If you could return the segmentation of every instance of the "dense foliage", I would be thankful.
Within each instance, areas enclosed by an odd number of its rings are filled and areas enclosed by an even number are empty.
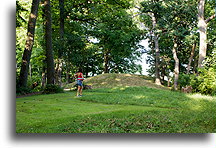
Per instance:
[[[202,69],[199,69],[198,72],[198,74],[181,74],[179,81],[181,85],[178,87],[192,86],[193,90],[193,92],[199,92],[205,94],[216,95],[216,59],[216,54],[214,53],[212,53],[210,57],[207,58],[204,65],[206,66]]]
[[[138,0],[134,1],[130,0],[65,0],[57,1],[51,0],[52,32],[52,45],[54,56],[55,84],[61,86],[66,83],[74,81],[73,74],[81,67],[86,77],[97,75],[103,73],[142,73],[141,65],[137,64],[140,60],[144,51],[149,55],[147,61],[150,65],[148,69],[149,75],[154,77],[158,74],[162,85],[167,85],[171,86],[178,77],[178,89],[189,85],[193,87],[193,92],[215,95],[215,69],[216,33],[214,19],[208,21],[207,40],[208,48],[205,63],[203,68],[198,69],[199,45],[197,10],[198,0],[171,0]],[[44,5],[42,0],[39,6],[34,38],[35,38],[30,61],[27,88],[22,88],[20,93],[30,89],[41,90],[45,88],[47,73],[46,43],[44,38],[45,30]],[[16,64],[17,82],[19,77],[22,61],[22,57],[25,46],[28,20],[31,9],[31,1],[21,0],[15,2],[17,7],[16,16]],[[213,0],[206,0],[205,7],[205,14],[206,19],[215,13]],[[144,39],[148,39],[149,43],[149,48],[145,49],[138,44]],[[35,83],[38,84],[37,88],[31,86]],[[176,57],[174,59],[174,49],[176,53]],[[176,67],[180,68],[176,74]]]

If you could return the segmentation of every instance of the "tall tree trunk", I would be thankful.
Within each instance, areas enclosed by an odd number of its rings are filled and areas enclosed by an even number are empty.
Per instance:
[[[189,74],[191,67],[191,65],[193,58],[196,46],[196,42],[195,41],[192,47],[191,54],[189,60],[189,62],[187,68],[187,74]]]
[[[177,44],[174,40],[174,44],[172,52],[173,53],[173,57],[175,61],[174,77],[174,90],[177,90],[178,89],[178,85],[179,71],[179,60],[177,56]]]
[[[52,43],[52,30],[51,21],[52,23],[51,15],[51,11],[50,0],[45,0],[44,2],[44,6],[45,22],[45,33],[46,49],[46,53],[47,69],[47,84],[54,84],[55,75],[54,64],[53,54]]]
[[[154,13],[149,13],[149,14],[151,17],[152,19],[153,31],[152,35],[153,33],[153,38],[155,46],[155,56],[156,54],[155,59],[155,75],[156,79],[155,80],[155,84],[160,85],[161,85],[160,75],[159,64],[160,58],[159,60],[160,56],[160,52],[159,48],[158,37],[156,33],[155,34],[156,30],[156,23],[157,25],[156,19]]]
[[[56,83],[60,86],[62,86],[62,79],[61,81],[62,77],[61,75],[62,71],[62,65],[63,67],[62,61],[63,63],[62,56],[63,48],[64,46],[60,46],[59,50],[58,51],[58,56],[56,73]],[[64,45],[64,0],[59,0],[60,16],[60,30],[59,28],[60,40],[63,45]]]
[[[24,53],[23,53],[21,69],[19,78],[18,85],[20,87],[26,87],[27,85],[28,73],[30,60],[32,49],[34,42],[34,35],[35,31],[36,21],[38,14],[38,9],[40,0],[33,0],[32,3],[31,12],[29,18],[27,33],[27,39],[25,45]]]
[[[59,0],[60,14],[60,31],[59,29],[60,33],[60,40],[62,41],[64,38],[64,16],[65,18],[64,13],[64,0]]]
[[[206,31],[207,29],[207,25],[204,18],[204,12],[205,0],[200,0],[198,6],[198,26],[200,39],[199,52],[198,67],[199,68],[203,67],[202,63],[206,56],[207,42],[207,36]]]
[[[205,0],[199,0],[198,7],[198,27],[200,39],[199,51],[198,68],[202,68],[203,66],[203,61],[204,61],[206,57],[207,45],[207,28],[208,22],[212,20],[212,19],[216,17],[215,16],[216,14],[214,14],[205,20],[204,11],[205,4]]]

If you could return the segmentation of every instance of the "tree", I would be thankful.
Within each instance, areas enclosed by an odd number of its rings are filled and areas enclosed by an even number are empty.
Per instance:
[[[196,43],[196,41],[193,42],[195,43],[193,43],[190,57],[188,61],[187,70],[187,74],[189,74],[191,68],[191,64],[195,53]]]
[[[175,64],[174,68],[175,66],[174,71],[174,90],[177,90],[178,88],[178,81],[180,69],[179,66],[180,65],[179,60],[177,53],[177,49],[178,45],[176,40],[174,37],[174,44],[172,52],[173,52],[173,58],[175,62]]]
[[[152,31],[153,36],[155,51],[155,84],[160,85],[161,85],[160,76],[159,66],[160,64],[159,65],[160,57],[160,53],[158,40],[158,36],[156,32],[157,32],[156,27],[157,23],[154,13],[149,13],[152,19],[152,24],[153,28],[152,26],[153,33]]]
[[[62,57],[63,51],[64,46],[59,46],[58,53],[58,57],[56,67],[56,82],[60,87],[62,84],[61,75],[62,71],[63,61]],[[64,11],[64,0],[59,0],[59,1],[60,17],[59,15],[60,26],[59,31],[61,44],[65,45],[64,44],[64,16],[65,18]]]
[[[33,0],[32,3],[31,12],[29,16],[28,26],[27,33],[27,38],[23,55],[22,60],[22,62],[20,74],[18,82],[18,86],[21,87],[26,87],[27,85],[28,73],[30,61],[32,49],[34,43],[34,39],[35,27],[38,13],[38,9],[40,0]]]
[[[199,0],[198,7],[198,29],[200,38],[199,47],[199,53],[198,68],[202,68],[203,66],[203,64],[202,64],[206,57],[207,43],[207,28],[208,22],[212,20],[214,17],[215,19],[215,14],[214,14],[208,18],[206,20],[205,17],[204,13],[205,11],[205,0]]]
[[[47,70],[47,84],[54,84],[54,76],[55,78],[54,65],[53,53],[52,44],[52,26],[51,22],[52,24],[51,11],[50,0],[44,0],[44,8],[45,24],[45,38],[46,50],[46,54]]]
[[[160,54],[159,43],[159,39],[160,35],[158,33],[159,31],[158,26],[159,26],[157,21],[161,18],[161,14],[160,14],[162,7],[160,7],[161,3],[162,2],[158,0],[156,1],[150,1],[146,0],[148,1],[144,1],[141,3],[142,7],[142,12],[145,16],[146,15],[150,16],[151,20],[151,23],[147,23],[146,24],[147,27],[151,29],[151,38],[153,38],[154,45],[153,43],[155,55],[154,57],[155,71],[155,84],[160,85],[161,85],[160,74]],[[151,24],[151,27],[150,25]]]

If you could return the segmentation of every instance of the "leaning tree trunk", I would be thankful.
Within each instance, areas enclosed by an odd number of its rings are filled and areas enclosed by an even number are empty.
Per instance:
[[[33,0],[32,3],[31,12],[29,18],[27,34],[27,38],[23,55],[22,60],[22,62],[20,74],[18,84],[19,87],[25,87],[27,86],[28,72],[29,68],[30,60],[32,49],[34,42],[34,37],[36,22],[37,17],[38,13],[38,8],[40,0]]]
[[[45,35],[46,49],[46,53],[47,69],[47,84],[54,84],[55,75],[54,64],[53,54],[52,43],[52,31],[51,20],[52,22],[51,17],[51,11],[50,0],[45,0],[44,3],[44,8],[45,24]]]
[[[174,60],[175,60],[174,76],[174,90],[177,90],[178,89],[178,85],[179,71],[179,60],[177,56],[177,44],[178,43],[174,42],[173,50],[172,51]]]
[[[153,12],[148,14],[150,15],[152,19],[153,31],[153,38],[155,46],[155,75],[156,79],[155,80],[155,84],[160,85],[161,85],[160,76],[159,64],[160,58],[159,60],[160,54],[159,48],[158,37],[156,33],[155,34],[156,30],[155,32],[156,28],[156,22],[157,24],[156,19]]]
[[[191,56],[190,54],[189,62],[187,68],[187,74],[189,74],[190,73],[191,65],[193,59],[196,46],[196,42],[195,41],[192,47]]]

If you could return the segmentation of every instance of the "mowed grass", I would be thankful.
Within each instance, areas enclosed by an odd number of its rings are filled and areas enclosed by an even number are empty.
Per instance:
[[[198,94],[186,94],[160,89],[144,87],[132,87],[126,86],[124,87],[101,88],[84,91],[84,97],[75,97],[75,92],[69,92],[58,94],[32,96],[23,98],[17,98],[16,103],[16,132],[19,133],[216,133],[216,101],[215,97],[198,95]]]

